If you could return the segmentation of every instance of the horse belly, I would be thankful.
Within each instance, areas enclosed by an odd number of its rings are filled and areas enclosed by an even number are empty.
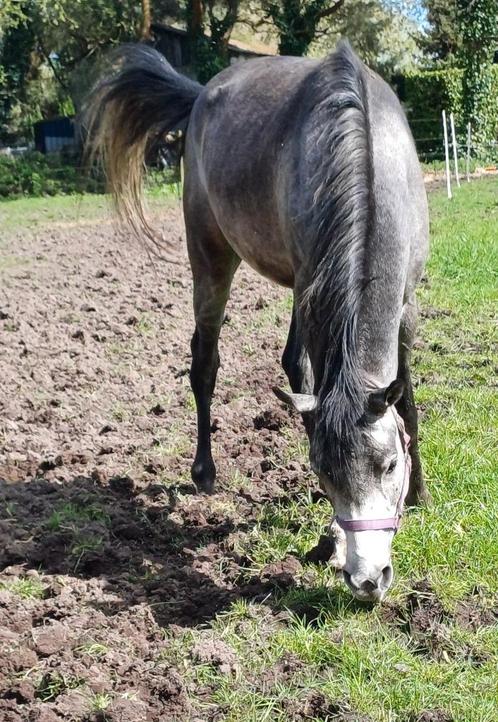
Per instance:
[[[239,256],[244,261],[260,274],[274,282],[287,287],[293,287],[294,281],[294,271],[291,257],[282,237],[275,225],[275,220],[272,225],[264,221],[265,215],[263,208],[258,211],[254,209],[248,213],[238,212],[234,214],[231,209],[222,209],[218,206],[214,213],[219,225],[227,241]]]

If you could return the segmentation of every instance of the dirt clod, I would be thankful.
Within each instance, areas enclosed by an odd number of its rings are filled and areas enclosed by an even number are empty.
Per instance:
[[[63,649],[67,642],[68,636],[68,631],[64,625],[58,622],[54,622],[46,626],[33,630],[32,634],[33,638],[34,648],[37,653],[44,656],[52,655]]]
[[[51,708],[46,705],[41,706],[35,706],[29,711],[28,722],[60,722],[61,717],[54,712]]]
[[[396,626],[408,635],[414,652],[439,660],[447,661],[457,659],[478,667],[488,659],[488,653],[471,644],[452,638],[451,625],[457,624],[464,628],[475,630],[487,623],[493,624],[496,618],[493,609],[480,607],[474,603],[466,602],[459,605],[454,614],[446,611],[428,581],[424,579],[413,584],[411,592],[406,599],[405,604],[385,603],[381,611],[381,616],[386,623]]]
[[[288,423],[288,414],[279,409],[268,409],[254,417],[253,423],[255,429],[267,429],[271,431],[279,431],[282,427]]]
[[[294,722],[299,722],[307,720],[312,720],[325,719],[331,722],[372,722],[371,718],[354,711],[345,703],[337,702],[328,700],[323,693],[317,690],[313,690],[304,695],[304,699],[297,701],[290,701],[287,706],[288,718]]]
[[[487,606],[483,606],[478,599],[474,599],[473,597],[469,597],[466,601],[460,602],[457,606],[455,612],[455,620],[462,628],[471,630],[475,632],[482,627],[490,626],[497,623],[498,619],[498,607]]]
[[[83,719],[87,716],[91,709],[90,697],[76,690],[70,690],[69,692],[59,695],[54,705],[54,711],[63,718],[70,718],[72,717],[77,720]]]
[[[453,719],[450,714],[442,710],[425,710],[425,711],[411,715],[408,722],[453,722]]]
[[[146,713],[147,709],[145,703],[138,700],[122,698],[113,701],[111,705],[106,709],[105,714],[106,719],[110,722],[142,722],[146,717]]]
[[[298,559],[289,555],[284,560],[266,565],[263,569],[260,576],[262,580],[283,588],[294,586],[300,573],[302,573],[302,566]]]
[[[114,476],[109,479],[109,485],[112,490],[117,493],[125,495],[130,495],[134,493],[135,489],[135,482],[130,477],[126,476]]]
[[[237,664],[237,659],[233,650],[221,640],[214,640],[212,639],[199,642],[193,647],[191,654],[193,659],[201,663],[210,664],[218,668],[221,673],[225,674],[229,674],[235,671]]]

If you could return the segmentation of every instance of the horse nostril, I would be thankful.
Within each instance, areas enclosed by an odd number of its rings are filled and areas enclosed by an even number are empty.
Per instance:
[[[383,568],[381,575],[381,584],[386,588],[390,587],[393,577],[393,570],[391,565],[388,565]]]

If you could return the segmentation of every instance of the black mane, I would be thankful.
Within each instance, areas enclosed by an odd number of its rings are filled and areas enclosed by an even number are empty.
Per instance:
[[[373,213],[371,196],[372,174],[367,99],[364,78],[365,69],[356,57],[347,42],[341,42],[335,52],[323,61],[315,72],[310,87],[310,98],[319,94],[311,115],[307,148],[308,201],[310,208],[305,215],[305,226],[310,254],[307,271],[310,281],[301,301],[304,322],[302,330],[314,361],[315,389],[319,402],[315,426],[317,462],[321,470],[330,472],[350,459],[360,440],[361,422],[365,404],[365,393],[361,370],[360,343],[358,335],[358,320],[365,283],[365,259],[368,237],[373,225]]]

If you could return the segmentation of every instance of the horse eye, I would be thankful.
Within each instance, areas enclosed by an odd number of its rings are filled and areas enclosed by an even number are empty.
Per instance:
[[[393,459],[392,459],[388,467],[387,472],[387,473],[391,473],[393,472],[395,468],[397,463],[397,459],[395,458]]]

